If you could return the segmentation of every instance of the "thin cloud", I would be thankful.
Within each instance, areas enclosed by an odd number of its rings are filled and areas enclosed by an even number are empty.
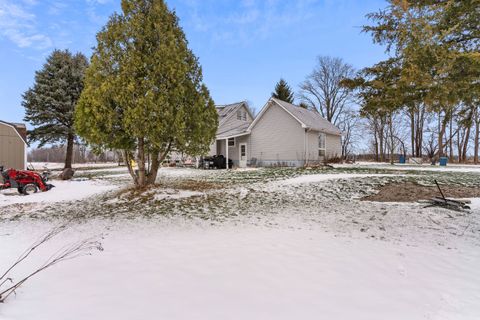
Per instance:
[[[210,32],[214,41],[220,41],[230,43],[243,44],[247,44],[259,39],[266,39],[276,32],[293,27],[297,24],[304,23],[314,17],[314,13],[319,7],[321,2],[317,0],[244,0],[237,2],[237,5],[228,8],[221,14],[218,13],[218,2],[211,0],[183,0],[181,1],[190,11],[186,21],[198,32]]]
[[[99,6],[103,6],[112,2],[112,0],[86,0],[86,13],[90,21],[96,25],[101,25],[106,22],[105,21],[107,17],[107,16],[100,14],[99,14],[97,9]]]
[[[52,46],[52,40],[48,36],[37,31],[35,27],[36,23],[36,17],[33,13],[29,11],[29,7],[36,5],[37,2],[33,0],[22,0],[23,5],[13,3],[12,1],[6,0],[0,0],[0,36],[11,41],[20,48],[33,48],[41,50]]]

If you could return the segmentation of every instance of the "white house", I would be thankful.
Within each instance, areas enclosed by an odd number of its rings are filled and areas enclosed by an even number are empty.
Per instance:
[[[297,167],[321,162],[326,158],[341,156],[341,131],[335,126],[322,117],[318,112],[305,109],[272,97],[265,105],[255,119],[250,111],[246,102],[242,102],[228,105],[216,106],[219,117],[219,126],[217,132],[216,140],[211,146],[209,155],[222,155],[233,160],[234,165],[239,167],[256,166],[292,166]]]

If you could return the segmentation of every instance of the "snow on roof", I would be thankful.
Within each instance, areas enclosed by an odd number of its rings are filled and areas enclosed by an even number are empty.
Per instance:
[[[341,130],[321,116],[318,112],[306,109],[289,103],[275,98],[271,98],[272,102],[273,101],[282,107],[306,127],[316,131],[324,132],[336,135],[340,135],[342,134]]]

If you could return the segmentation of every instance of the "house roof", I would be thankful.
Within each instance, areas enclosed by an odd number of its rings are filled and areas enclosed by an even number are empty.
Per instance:
[[[272,97],[262,111],[257,117],[250,127],[253,127],[255,123],[261,117],[263,112],[267,109],[272,101],[281,107],[294,118],[302,125],[302,127],[321,132],[323,132],[335,135],[340,135],[342,134],[341,130],[321,116],[318,112],[306,109],[289,103]]]
[[[0,120],[0,123],[10,126],[14,128],[18,134],[26,144],[28,144],[27,139],[27,130],[25,124],[21,123],[12,123]]]
[[[250,127],[250,122],[246,122],[242,124],[233,128],[229,128],[222,131],[222,128],[219,127],[219,129],[217,133],[217,139],[222,139],[243,135],[249,133],[248,131],[249,125]]]
[[[247,107],[247,103],[246,101],[242,101],[240,102],[224,105],[217,105],[216,108],[219,118],[219,126],[223,123],[236,113],[236,111],[244,105],[252,118],[253,118],[253,116],[250,112],[249,108]]]
[[[249,109],[246,101],[245,101],[224,105],[217,105],[216,108],[219,118],[219,124],[217,132],[217,139],[219,139],[242,135],[245,134],[251,122],[244,122],[237,125],[233,127],[230,127],[227,125],[224,126],[231,117],[235,116],[237,111],[244,106],[247,111],[253,120],[253,116]]]

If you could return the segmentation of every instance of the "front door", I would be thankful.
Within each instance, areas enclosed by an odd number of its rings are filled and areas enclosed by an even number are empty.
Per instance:
[[[247,145],[246,143],[243,143],[239,144],[239,167],[244,168],[248,167],[247,166]]]

